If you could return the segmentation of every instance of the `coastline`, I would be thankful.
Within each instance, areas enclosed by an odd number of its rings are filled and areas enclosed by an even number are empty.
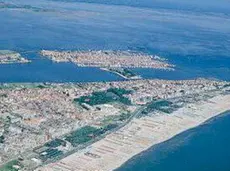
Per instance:
[[[208,120],[230,109],[230,95],[219,95],[206,101],[199,102],[194,104],[189,104],[172,113],[168,115],[164,114],[158,114],[151,116],[146,116],[138,119],[136,118],[120,130],[111,134],[107,136],[103,139],[95,143],[91,146],[86,149],[71,155],[55,163],[50,164],[41,168],[37,169],[37,171],[51,171],[57,168],[64,170],[85,170],[89,171],[102,170],[104,171],[109,170],[113,170],[119,167],[127,161],[136,155],[146,150],[155,145],[163,142],[168,140],[177,135],[185,131],[198,126],[202,124]],[[101,158],[93,158],[84,154],[87,152],[100,154]],[[78,168],[75,167],[78,162]]]
[[[113,171],[136,171],[143,170],[150,171],[154,170],[158,171],[171,170],[183,170],[190,171],[208,169],[206,170],[213,171],[220,170],[224,171],[228,171],[229,162],[228,159],[229,150],[228,148],[230,139],[229,134],[224,131],[229,128],[230,118],[230,110],[229,110],[209,119],[196,127],[187,130],[161,143],[154,145],[148,149],[136,155],[123,164],[118,168]],[[210,164],[209,163],[214,160],[214,163]],[[199,156],[196,155],[199,153]]]

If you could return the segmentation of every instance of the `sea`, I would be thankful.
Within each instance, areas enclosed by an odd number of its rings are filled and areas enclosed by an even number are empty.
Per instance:
[[[106,72],[96,68],[79,67],[71,63],[55,63],[43,57],[38,52],[42,50],[129,50],[163,57],[176,66],[174,71],[170,71],[147,69],[133,69],[134,72],[147,79],[167,79],[174,80],[202,78],[230,81],[230,0],[195,0],[191,1],[179,0],[0,0],[0,50],[11,50],[19,52],[24,57],[33,61],[27,64],[18,64],[0,65],[0,83],[23,82],[83,82],[106,81],[123,81],[124,79],[114,74]],[[230,117],[227,113],[199,127],[185,132],[168,141],[154,147],[128,161],[119,170],[178,171],[188,171],[192,170],[201,171],[230,171],[230,135],[229,131]]]
[[[156,145],[152,147],[146,151],[139,154],[128,161],[118,169],[115,171],[230,171],[230,147],[229,149],[230,136],[228,132],[230,128],[230,112],[226,112],[221,115],[211,119],[206,122],[202,125],[184,132],[163,143]]]

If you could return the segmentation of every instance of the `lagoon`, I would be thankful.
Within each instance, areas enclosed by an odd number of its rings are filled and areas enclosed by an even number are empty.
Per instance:
[[[220,4],[216,6],[211,5],[212,8],[207,8],[203,5],[194,5],[198,8],[186,10],[189,5],[178,0],[177,4],[181,5],[182,10],[177,7],[165,5],[155,6],[148,1],[140,1],[139,7],[136,3],[127,4],[122,1],[117,6],[115,2],[111,1],[111,4],[97,3],[84,3],[77,1],[68,2],[43,0],[37,1],[22,0],[18,1],[12,0],[3,0],[3,2],[15,4],[19,8],[9,8],[5,7],[0,9],[0,20],[1,24],[0,31],[1,35],[0,40],[0,49],[6,49],[20,52],[24,56],[32,60],[32,64],[18,65],[0,65],[0,82],[74,82],[97,81],[109,81],[122,80],[122,78],[110,73],[105,72],[95,68],[80,68],[68,63],[62,64],[53,63],[39,56],[38,52],[43,49],[54,50],[132,50],[154,55],[155,54],[166,58],[177,67],[175,72],[168,72],[156,70],[140,69],[134,70],[144,78],[181,79],[188,79],[200,77],[213,78],[224,80],[230,80],[230,41],[230,18],[226,11],[225,6]],[[197,7],[208,9],[203,12]],[[150,3],[150,7],[146,8],[146,3]]]

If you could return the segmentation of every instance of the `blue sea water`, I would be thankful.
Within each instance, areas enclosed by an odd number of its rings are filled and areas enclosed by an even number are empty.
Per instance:
[[[163,56],[176,66],[175,71],[168,71],[145,69],[134,69],[134,71],[146,78],[173,79],[188,79],[200,77],[220,79],[230,81],[230,0],[195,0],[191,1],[179,0],[0,0],[0,48],[17,51],[27,58],[31,59],[33,63],[23,64],[0,65],[0,82],[79,82],[124,80],[113,74],[102,71],[97,68],[82,68],[70,63],[54,63],[40,56],[38,52],[42,49],[55,50],[102,50],[133,50]],[[230,115],[225,115],[197,128],[188,131],[166,142],[152,148],[132,159],[118,170],[140,171],[144,170],[153,171],[195,171],[230,171],[230,135],[229,131]],[[8,4],[3,7],[2,3]]]
[[[80,68],[69,63],[61,64],[56,64],[44,59],[38,55],[39,50],[43,49],[72,50],[104,49],[117,50],[132,50],[144,52],[150,54],[156,54],[166,58],[172,63],[177,66],[175,72],[168,72],[156,70],[142,69],[135,69],[134,71],[146,78],[179,79],[187,79],[200,77],[213,78],[225,80],[230,80],[230,19],[229,15],[230,9],[230,2],[226,0],[215,1],[213,0],[209,1],[205,0],[201,2],[197,0],[190,2],[179,0],[136,0],[132,1],[116,0],[107,1],[103,0],[41,0],[37,1],[33,0],[1,0],[1,1],[12,6],[0,7],[0,49],[8,49],[21,52],[26,57],[32,59],[32,64],[20,65],[19,64],[0,66],[0,82],[22,82],[41,81],[62,82],[71,81],[75,82],[94,81],[102,81],[123,80],[116,75],[102,71],[96,68]]]
[[[115,171],[230,171],[230,150],[229,146],[230,140],[230,136],[228,131],[230,128],[230,112],[224,114],[210,120],[206,122],[202,125],[193,129],[191,129],[180,134],[165,142],[158,145],[152,147],[146,151],[136,156],[132,159],[127,162]]]

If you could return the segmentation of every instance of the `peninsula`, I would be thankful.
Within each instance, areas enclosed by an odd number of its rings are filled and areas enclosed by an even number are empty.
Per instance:
[[[40,55],[47,57],[53,61],[58,62],[72,62],[82,67],[98,67],[102,69],[103,70],[111,72],[121,76],[124,78],[129,79],[137,79],[141,77],[137,75],[130,70],[130,68],[145,68],[156,69],[173,70],[174,66],[168,63],[167,63],[166,59],[161,58],[158,56],[146,55],[146,54],[127,51],[60,51],[56,51],[42,50]]]
[[[198,79],[194,80],[175,81],[161,80],[134,80],[119,82],[80,83],[76,84],[70,83],[63,84],[49,83],[5,84],[0,85],[0,156],[0,171],[9,168],[27,171],[37,170],[38,171],[69,170],[79,171],[84,170],[112,170],[118,167],[133,156],[155,144],[162,142],[183,131],[193,127],[218,114],[230,109],[230,83],[203,79]]]
[[[5,50],[0,50],[0,64],[6,64],[21,63],[27,63],[31,61],[24,58],[18,53],[13,51]]]

